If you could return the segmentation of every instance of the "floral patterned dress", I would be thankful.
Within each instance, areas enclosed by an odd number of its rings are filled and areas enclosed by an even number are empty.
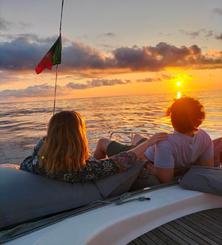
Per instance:
[[[20,169],[36,174],[63,181],[71,183],[75,183],[91,181],[97,180],[106,177],[125,171],[134,165],[137,159],[136,154],[132,152],[122,152],[116,155],[106,159],[98,160],[94,158],[89,158],[86,162],[86,164],[81,170],[67,173],[68,172],[62,172],[58,174],[48,174],[45,169],[40,166],[39,161],[39,157],[38,153],[41,147],[44,142],[45,138],[43,138],[37,143],[31,156],[28,156],[20,165]]]

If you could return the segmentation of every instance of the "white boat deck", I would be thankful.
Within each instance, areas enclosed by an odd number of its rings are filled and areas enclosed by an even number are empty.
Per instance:
[[[151,200],[129,202],[121,205],[111,204],[66,219],[42,229],[6,243],[12,245],[21,245],[42,244],[47,245],[51,244],[56,245],[67,244],[65,245],[78,244],[87,244],[91,245],[106,244],[126,244],[145,233],[171,221],[192,213],[208,209],[218,208],[222,208],[222,196],[219,196],[192,191],[182,189],[179,185],[175,185],[138,194],[137,196],[143,196],[150,197]]]

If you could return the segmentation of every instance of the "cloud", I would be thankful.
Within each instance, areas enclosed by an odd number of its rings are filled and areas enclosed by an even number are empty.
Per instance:
[[[44,44],[53,43],[57,38],[57,36],[48,37],[44,38],[42,38],[35,34],[29,33],[31,34],[27,33],[24,33],[26,34],[17,34],[16,36],[17,40],[20,40],[24,42],[31,43],[35,43]]]
[[[86,71],[90,72],[98,70],[102,72],[111,69],[118,73],[124,69],[134,71],[158,71],[163,70],[168,67],[172,67],[193,66],[201,68],[205,68],[213,65],[222,66],[222,56],[215,58],[204,55],[201,50],[197,45],[176,47],[176,46],[161,42],[155,46],[149,46],[139,47],[135,46],[131,47],[122,47],[114,49],[110,52],[106,53],[79,42],[66,43],[63,48],[62,61],[62,66],[60,70],[68,72],[79,72]],[[51,45],[55,40],[55,38],[40,38],[33,34],[24,34],[10,41],[0,43],[0,52],[1,56],[0,63],[0,70],[33,70],[42,57],[49,49]]]
[[[217,34],[216,39],[221,40],[222,40],[222,34],[219,35],[218,36]]]
[[[213,11],[215,14],[222,15],[222,8],[214,8]]]
[[[207,30],[203,28],[195,31],[190,31],[184,30],[182,29],[178,31],[183,34],[191,37],[192,38],[196,38],[200,36],[205,36],[203,37],[208,38],[214,36],[214,31],[210,30]]]
[[[34,43],[45,44],[52,43],[56,40],[57,36],[42,38],[35,34],[30,33],[18,34],[6,34],[0,33],[0,37],[4,38],[5,39],[10,40],[19,41],[19,40],[24,42],[25,43]],[[8,43],[10,43],[9,41]]]
[[[15,27],[16,27],[22,30],[27,29],[25,28],[32,26],[29,24],[21,21],[19,22],[15,22],[17,23],[9,21],[4,18],[0,16],[0,30],[3,31],[7,31],[12,28]]]
[[[0,51],[1,55],[0,64],[0,69],[12,70],[33,69],[38,60],[39,55],[42,51],[42,49],[46,50],[46,47],[40,46],[29,42],[27,38],[21,37],[9,42],[5,42],[0,44]]]
[[[116,36],[115,33],[111,32],[105,32],[107,33],[103,33],[103,36],[107,37],[112,38]]]
[[[213,50],[209,50],[207,54],[208,55],[211,57],[213,57],[218,58],[222,56],[222,51],[217,50],[215,49],[211,49]]]
[[[68,82],[67,86],[66,84],[67,88],[75,89],[79,90],[88,88],[89,87],[88,84],[86,84],[70,82],[69,84]]]
[[[54,86],[53,86],[46,84],[40,84],[42,85],[37,85],[26,87],[28,88],[20,89],[9,89],[1,91],[0,92],[0,97],[1,99],[6,98],[14,98],[35,97],[51,97],[54,93]],[[131,82],[130,80],[110,79],[92,79],[94,80],[90,80],[85,83],[77,83],[71,82],[67,84],[64,86],[58,86],[57,89],[57,96],[66,95],[70,93],[70,90],[78,90],[97,87],[118,85],[123,84],[121,85],[127,84]]]
[[[111,66],[110,60],[106,55],[106,54],[96,49],[92,48],[89,46],[83,44],[83,43],[74,42],[69,46],[64,48],[63,51],[63,62],[64,68],[71,69],[102,69],[107,68]]]
[[[210,57],[203,54],[201,50],[197,45],[193,45],[189,47],[184,46],[178,47],[162,42],[153,47],[149,46],[150,47],[137,48],[139,47],[129,48],[119,48],[114,51],[115,57],[116,62],[117,60],[117,66],[120,67],[131,68],[131,70],[143,70],[156,71],[163,70],[168,67],[184,67],[205,68],[212,67],[212,65],[222,66],[222,56],[216,59],[214,57]]]
[[[13,82],[14,81],[21,81],[21,79],[22,78],[18,77],[18,74],[10,71],[1,71],[0,69],[0,84],[3,85],[1,84],[6,84],[6,83],[8,84]]]
[[[146,78],[135,80],[138,82],[150,83],[151,82],[158,82],[171,79],[172,77],[171,75],[163,74],[159,77],[158,77],[150,78],[152,77]]]
[[[85,83],[77,83],[71,82],[66,85],[67,88],[78,89],[82,89],[98,87],[105,86],[121,85],[130,83],[132,81],[128,80],[112,79],[95,79],[88,81]]]
[[[45,38],[41,38],[34,34],[19,34],[16,38],[11,41],[1,42],[0,45],[0,51],[1,55],[0,64],[0,70],[33,70],[36,65],[40,60],[44,54],[48,51],[49,48],[48,43],[52,43],[55,41],[56,37]],[[9,39],[13,38],[9,33],[3,36]]]
[[[173,45],[169,45],[169,44],[162,42],[153,47],[149,46],[140,48],[136,47],[131,48],[125,47],[127,48],[119,48],[114,51],[115,60],[117,64],[117,67],[127,68],[131,68],[133,70],[144,70],[155,71],[162,70],[167,67],[172,66],[184,66],[193,64],[200,60],[201,54],[201,49],[196,45],[188,47],[183,46],[179,48]]]
[[[168,80],[172,78],[172,75],[164,74],[161,75],[161,80]]]
[[[207,30],[203,28],[197,31],[190,31],[180,30],[181,33],[185,35],[190,36],[192,38],[196,38],[200,36],[202,36],[206,38],[210,38],[212,37],[216,39],[222,40],[222,34],[218,35],[212,30]]]
[[[107,49],[111,50],[114,49],[115,46],[110,44],[102,43],[98,43],[99,46],[104,48]]]
[[[194,31],[188,31],[181,29],[182,30],[178,30],[183,34],[189,36],[192,38],[196,38],[201,34],[202,30]]]
[[[0,92],[0,97],[18,97],[16,98],[25,97],[35,97],[40,95],[43,96],[48,96],[49,94],[53,94],[53,87],[46,84],[42,84],[44,85],[37,85],[28,87],[24,89],[12,90],[4,90]]]
[[[214,36],[214,32],[211,30],[207,30],[209,31],[205,31],[205,37],[208,38]]]
[[[11,24],[12,23],[6,20],[2,17],[0,15],[0,30],[8,30],[10,28]]]
[[[142,79],[138,79],[137,82],[142,82],[147,83],[161,81],[161,79],[159,78],[146,78]]]
[[[25,23],[27,22],[20,21],[18,24],[19,28],[23,30],[31,27],[32,25],[29,23]]]

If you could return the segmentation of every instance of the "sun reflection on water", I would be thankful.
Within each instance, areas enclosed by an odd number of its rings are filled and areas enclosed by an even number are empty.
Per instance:
[[[182,94],[180,91],[177,91],[176,97],[177,99],[181,98]]]

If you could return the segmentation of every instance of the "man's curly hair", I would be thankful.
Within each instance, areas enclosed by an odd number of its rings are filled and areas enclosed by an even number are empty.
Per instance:
[[[197,100],[193,98],[184,96],[179,99],[176,99],[168,109],[166,114],[171,117],[171,121],[173,126],[175,130],[181,133],[186,133],[195,130],[200,126],[203,121],[205,117],[205,114],[203,105]]]

